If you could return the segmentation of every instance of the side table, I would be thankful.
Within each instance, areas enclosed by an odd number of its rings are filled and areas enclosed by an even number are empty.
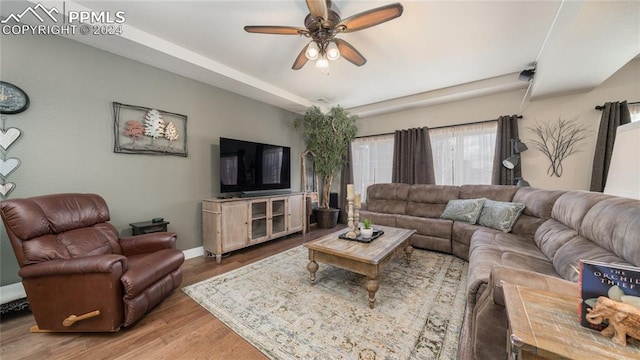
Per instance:
[[[508,318],[507,351],[509,359],[621,359],[640,359],[640,342],[630,338],[626,347],[620,346],[613,343],[610,338],[602,336],[599,332],[581,326],[578,320],[577,307],[579,299],[576,293],[576,297],[528,288],[523,286],[504,283],[503,287]]]
[[[158,222],[146,221],[144,222],[130,223],[132,230],[132,235],[137,235],[158,232],[167,232],[167,226],[170,222],[166,221]]]

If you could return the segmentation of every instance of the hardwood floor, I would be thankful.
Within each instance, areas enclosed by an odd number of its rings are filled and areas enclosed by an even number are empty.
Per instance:
[[[1,349],[0,356],[1,360],[24,359],[198,359],[232,359],[236,360],[251,359],[267,359],[264,355],[177,288],[167,298],[148,314],[135,324],[116,333],[30,333],[28,329],[36,323],[30,311],[15,315],[5,316],[0,323],[0,339]],[[336,230],[336,228],[325,230],[315,230],[305,235],[295,235],[240,250],[223,259],[221,265],[216,265],[214,259],[200,257],[187,260],[183,266],[183,287],[240,267],[302,244]]]

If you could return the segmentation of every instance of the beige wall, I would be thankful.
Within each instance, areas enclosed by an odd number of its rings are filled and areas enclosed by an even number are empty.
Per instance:
[[[606,102],[627,100],[631,102],[640,101],[640,58],[629,63],[597,88],[590,92],[525,102],[520,111],[520,107],[525,91],[515,91],[382,115],[362,118],[359,125],[359,136],[393,132],[394,130],[426,126],[432,127],[494,119],[501,115],[522,114],[523,118],[519,124],[520,138],[529,145],[529,150],[522,154],[523,176],[531,185],[539,188],[568,190],[572,189],[589,190],[593,155],[601,113],[593,108],[597,105],[601,105]],[[557,121],[559,117],[566,119],[577,117],[578,121],[593,132],[583,144],[581,151],[566,158],[563,164],[564,172],[561,177],[551,177],[546,173],[549,162],[541,152],[533,147],[530,140],[534,138],[529,128],[537,122],[548,122]]]
[[[0,79],[19,85],[31,98],[31,108],[20,114],[6,116],[6,126],[22,129],[23,135],[9,150],[7,156],[20,158],[22,165],[6,180],[18,184],[10,199],[59,192],[94,192],[102,195],[109,205],[113,224],[125,234],[129,232],[129,223],[161,216],[170,221],[169,230],[178,233],[178,247],[183,250],[202,246],[200,200],[216,196],[219,190],[217,170],[212,164],[217,157],[216,150],[220,136],[292,146],[292,189],[300,190],[300,163],[299,158],[304,146],[301,136],[292,130],[293,113],[66,39],[52,36],[3,36],[0,43]],[[113,153],[113,101],[170,111],[188,116],[188,157],[119,154]],[[18,282],[17,265],[3,227],[1,233],[1,285]]]

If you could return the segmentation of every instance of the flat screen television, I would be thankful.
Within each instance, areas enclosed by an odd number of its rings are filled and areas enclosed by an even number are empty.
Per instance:
[[[220,192],[225,193],[264,191],[286,189],[290,189],[290,171],[291,167],[290,152],[290,147],[253,142],[220,137]]]

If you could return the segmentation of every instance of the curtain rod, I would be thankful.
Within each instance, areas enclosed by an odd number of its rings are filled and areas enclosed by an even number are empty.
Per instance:
[[[604,105],[599,105],[594,107],[596,108],[594,109],[598,110],[602,110],[604,109]],[[640,102],[629,102],[628,105],[633,105],[640,104]]]
[[[492,119],[490,120],[485,120],[474,122],[463,123],[459,124],[449,125],[434,127],[429,127],[429,129],[436,129],[462,126],[473,125],[491,122],[497,121],[499,119]],[[396,133],[394,132],[391,132],[387,133],[382,133],[378,134],[370,135],[357,136],[356,138],[369,137],[383,136],[388,135],[392,135]],[[522,119],[523,117],[522,115],[518,115],[516,116],[518,119]]]

